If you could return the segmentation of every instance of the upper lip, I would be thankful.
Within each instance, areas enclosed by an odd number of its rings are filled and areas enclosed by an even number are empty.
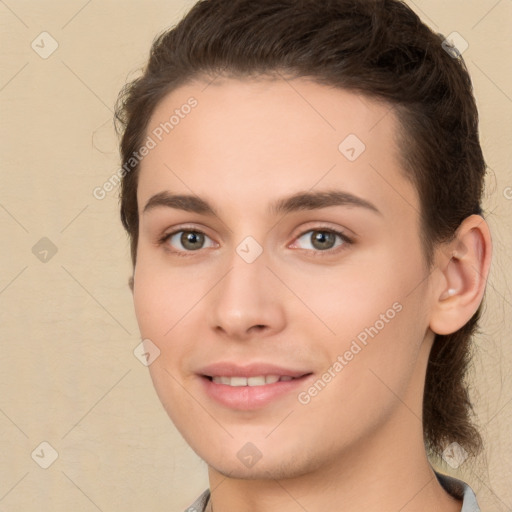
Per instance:
[[[299,370],[287,368],[267,363],[259,362],[243,365],[227,362],[220,362],[208,365],[200,369],[198,373],[204,376],[212,377],[219,376],[233,377],[237,376],[242,377],[249,377],[273,375],[284,376],[289,376],[295,378],[301,377],[312,372],[305,370]]]

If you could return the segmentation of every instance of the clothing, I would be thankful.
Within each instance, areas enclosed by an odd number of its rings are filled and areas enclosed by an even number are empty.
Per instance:
[[[437,479],[447,492],[458,499],[462,499],[463,501],[461,512],[480,512],[480,509],[473,491],[469,485],[462,481],[449,476],[440,474],[436,472]]]
[[[476,500],[476,497],[472,489],[465,483],[457,479],[436,472],[437,479],[446,491],[455,498],[463,500],[461,512],[480,512],[480,509]],[[190,507],[185,510],[185,512],[204,512],[210,496],[210,491],[207,489]]]

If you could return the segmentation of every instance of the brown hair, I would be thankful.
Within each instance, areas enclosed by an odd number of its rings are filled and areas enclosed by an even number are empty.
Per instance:
[[[202,0],[197,3],[177,26],[163,33],[153,43],[149,61],[141,77],[127,84],[120,94],[116,109],[116,116],[122,135],[120,146],[123,168],[143,143],[149,119],[158,103],[171,91],[191,80],[218,75],[240,77],[283,74],[289,77],[307,77],[319,83],[354,91],[385,102],[393,108],[400,122],[399,144],[404,173],[414,184],[419,194],[421,211],[421,234],[426,263],[431,267],[434,246],[452,238],[463,219],[474,213],[481,214],[480,204],[486,168],[478,138],[478,116],[469,75],[462,59],[454,50],[446,51],[442,35],[433,33],[404,2],[395,0],[214,0]],[[477,327],[481,306],[464,327],[451,335],[436,335],[428,364],[423,405],[424,442],[429,451],[439,454],[447,443],[456,441],[474,455],[481,447],[481,438],[471,419],[472,409],[465,378],[471,355],[471,338]],[[122,222],[130,237],[132,260],[135,266],[138,236],[137,165],[123,175],[120,197]]]

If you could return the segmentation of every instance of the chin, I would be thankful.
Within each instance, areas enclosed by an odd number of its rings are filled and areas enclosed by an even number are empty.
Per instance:
[[[204,460],[211,470],[230,478],[245,480],[260,480],[297,478],[319,469],[325,464],[318,455],[308,458],[305,454],[303,445],[298,444],[293,453],[285,453],[277,446],[264,448],[259,454],[251,445],[245,445],[240,449],[239,447],[225,446],[215,453],[208,449],[203,451],[195,450],[198,456]],[[254,458],[250,458],[251,453]]]
[[[228,464],[220,462],[219,464],[211,464],[206,460],[209,467],[218,473],[226,477],[243,480],[279,480],[299,477],[309,472],[307,469],[302,471],[298,467],[291,464],[273,463],[263,463],[260,461],[251,468],[243,468],[240,463]]]

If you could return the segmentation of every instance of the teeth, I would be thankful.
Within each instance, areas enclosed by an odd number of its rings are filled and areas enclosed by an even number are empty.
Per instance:
[[[229,380],[228,385],[236,387],[245,386],[248,384],[247,379],[248,378],[242,377],[231,377]]]
[[[236,377],[216,376],[212,377],[212,380],[214,383],[227,385],[235,387],[248,386],[262,386],[268,384],[272,384],[279,381],[289,381],[293,379],[293,377],[289,376],[267,375],[269,376],[256,376],[247,378],[235,376]]]
[[[254,377],[249,377],[247,380],[247,385],[250,386],[258,386],[265,385],[266,381],[265,377],[261,376],[258,376]]]

